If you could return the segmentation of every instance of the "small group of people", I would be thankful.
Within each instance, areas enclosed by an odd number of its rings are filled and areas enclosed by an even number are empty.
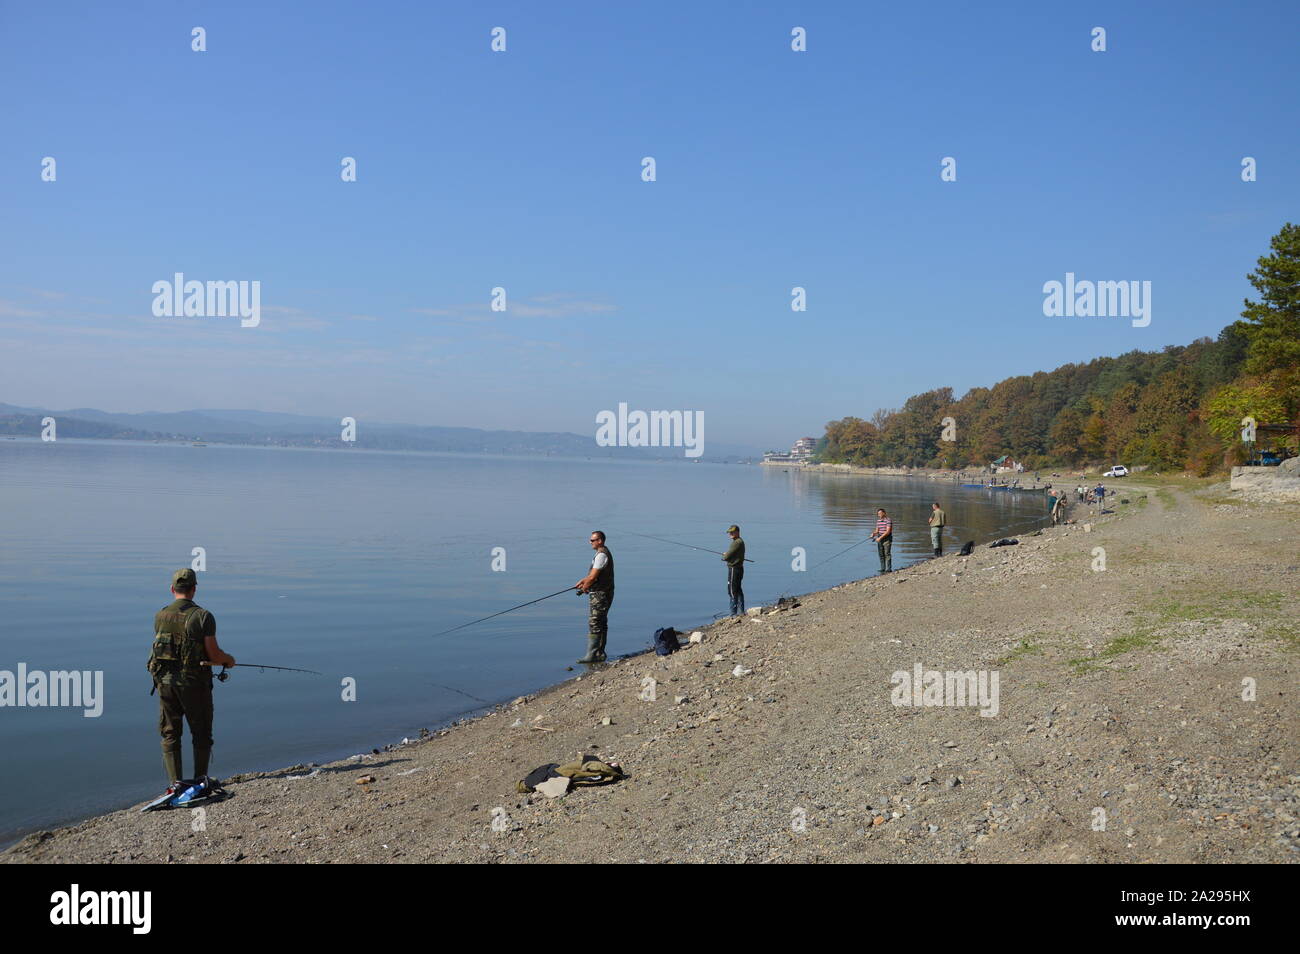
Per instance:
[[[877,543],[878,556],[882,573],[892,572],[892,543],[893,521],[884,508],[878,508],[876,526],[869,539]],[[933,556],[937,557],[942,556],[942,533],[946,523],[946,515],[939,502],[933,502],[928,521]]]
[[[212,692],[213,666],[234,667],[237,661],[217,644],[215,617],[193,600],[198,586],[195,571],[186,567],[173,573],[171,584],[173,601],[155,614],[153,647],[147,664],[160,699],[159,724],[164,770],[170,784],[184,778],[181,744],[183,725],[188,724],[192,741],[195,778],[206,775],[211,757],[213,710]],[[607,660],[608,617],[615,594],[614,560],[602,530],[592,530],[588,542],[594,554],[587,573],[572,588],[589,599],[588,651],[578,662],[590,665]],[[725,528],[731,543],[721,558],[727,568],[727,589],[732,617],[745,614],[743,583],[746,546],[736,523]],[[875,528],[869,539],[876,542],[882,573],[892,572],[893,521],[884,508],[878,508]],[[942,535],[947,518],[939,502],[933,502],[928,521],[934,557],[942,556]]]
[[[1098,504],[1099,512],[1104,508],[1104,503],[1108,492],[1104,486],[1100,483],[1094,488],[1089,488],[1085,485],[1080,485],[1076,487],[1076,494],[1079,502],[1090,505],[1094,503]]]

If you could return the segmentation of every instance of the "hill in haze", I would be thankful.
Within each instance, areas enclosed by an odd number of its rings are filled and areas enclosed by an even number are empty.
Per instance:
[[[340,419],[251,410],[211,409],[158,412],[121,413],[89,408],[57,410],[0,404],[0,434],[38,436],[42,416],[54,416],[62,437],[134,440],[172,440],[279,446],[347,447],[341,439]],[[354,446],[359,449],[548,455],[571,457],[607,456],[650,459],[683,459],[681,447],[599,447],[592,436],[565,432],[534,432],[360,421]],[[703,459],[712,461],[758,458],[759,449],[714,443],[705,439]]]

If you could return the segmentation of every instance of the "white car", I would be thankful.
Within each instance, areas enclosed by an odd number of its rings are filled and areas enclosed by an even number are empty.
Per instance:
[[[1115,465],[1102,475],[1104,477],[1125,477],[1129,475],[1129,472],[1128,468],[1122,465]]]

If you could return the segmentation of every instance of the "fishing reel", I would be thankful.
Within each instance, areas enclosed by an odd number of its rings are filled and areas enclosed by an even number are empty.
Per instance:
[[[215,674],[215,677],[218,681],[223,682],[229,678],[229,674],[226,667],[223,666],[220,672]]]

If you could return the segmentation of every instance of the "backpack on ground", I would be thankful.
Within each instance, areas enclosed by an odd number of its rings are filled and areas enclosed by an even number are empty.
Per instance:
[[[222,787],[219,780],[206,776],[173,782],[162,796],[146,804],[140,811],[145,812],[181,807],[193,807],[221,800],[227,797],[229,793]]]
[[[654,634],[653,640],[655,653],[662,656],[671,654],[681,648],[678,639],[678,632],[674,629],[670,627],[657,629]]]

